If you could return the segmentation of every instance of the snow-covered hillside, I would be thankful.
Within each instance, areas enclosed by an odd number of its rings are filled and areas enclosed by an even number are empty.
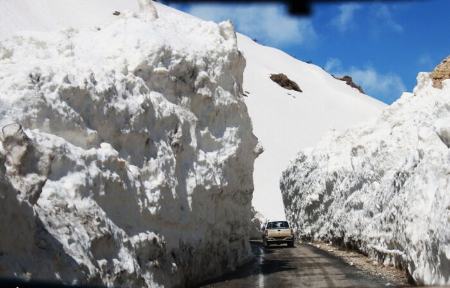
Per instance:
[[[0,277],[10,276],[60,280],[70,283],[104,284],[127,287],[153,287],[191,284],[219,274],[240,264],[249,258],[248,233],[251,215],[252,177],[257,141],[242,96],[242,82],[245,60],[237,48],[237,40],[231,24],[206,22],[178,14],[160,5],[155,9],[148,1],[144,1],[140,11],[128,12],[114,5],[120,1],[46,0],[0,1],[0,7],[5,17],[1,16],[0,72],[0,235]],[[116,9],[121,13],[117,16],[111,16]],[[70,29],[58,22],[66,21]],[[35,31],[18,32],[24,29]]]
[[[404,93],[400,99],[383,111],[380,117],[357,128],[340,133],[330,133],[316,148],[301,152],[284,173],[281,182],[283,197],[287,210],[287,218],[296,226],[299,236],[331,241],[358,249],[385,263],[392,263],[406,269],[418,284],[450,284],[450,103],[450,80],[444,81],[442,89],[433,87],[428,73],[420,73],[414,93]],[[448,67],[445,73],[450,76]]]
[[[265,151],[256,159],[254,176],[255,188],[253,204],[255,208],[268,218],[284,218],[284,209],[279,188],[279,180],[283,171],[301,148],[313,146],[317,144],[321,137],[331,129],[342,130],[356,125],[362,121],[376,117],[385,105],[369,96],[360,93],[355,89],[336,79],[317,66],[300,61],[276,49],[259,45],[244,35],[238,35],[238,45],[247,61],[244,77],[244,90],[249,93],[245,99],[255,132]],[[284,89],[270,79],[270,74],[284,73],[301,87],[302,93]]]

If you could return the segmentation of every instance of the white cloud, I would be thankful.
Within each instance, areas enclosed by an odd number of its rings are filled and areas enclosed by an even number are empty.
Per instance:
[[[404,31],[403,26],[396,22],[393,16],[391,8],[384,4],[378,4],[373,7],[375,7],[375,11],[376,23],[384,26],[389,28],[394,31],[400,33]]]
[[[352,27],[354,18],[355,12],[361,8],[361,6],[357,4],[344,4],[339,6],[339,13],[336,17],[331,20],[332,25],[336,27],[340,32],[344,32],[348,30]]]
[[[349,3],[337,6],[337,15],[331,19],[330,23],[340,32],[346,32],[350,30],[354,27],[362,27],[363,24],[371,23],[370,32],[377,35],[387,30],[390,30],[400,34],[404,29],[400,23],[396,21],[394,12],[396,11],[397,6],[382,4],[360,5],[362,4]],[[359,11],[365,15],[366,19],[360,19],[361,21],[356,22],[356,16]]]
[[[401,93],[407,90],[400,76],[394,73],[380,73],[370,66],[362,68],[353,66],[349,68],[344,68],[341,61],[335,58],[329,58],[324,68],[329,72],[335,75],[340,76],[348,75],[352,77],[355,82],[359,85],[370,95],[389,103],[400,97]]]
[[[335,58],[329,58],[326,63],[324,69],[329,72],[332,73],[336,72],[334,71],[338,71],[342,70],[342,63],[339,59]]]
[[[421,66],[427,67],[427,68],[432,66],[433,65],[433,61],[430,55],[428,54],[422,54],[418,59],[418,64]]]
[[[198,4],[194,5],[190,5],[184,10],[193,15],[206,20],[218,21],[229,20],[233,22],[237,30],[242,33],[268,44],[280,45],[285,44],[295,44],[306,45],[316,40],[317,34],[312,24],[311,20],[290,16],[285,10],[283,6],[274,4],[260,5],[231,5],[209,4]]]
[[[381,74],[376,71],[373,67],[369,67],[361,69],[356,68],[352,67],[348,73],[359,83],[369,91],[375,95],[387,100],[392,100],[399,97],[407,89],[399,75],[393,73]]]

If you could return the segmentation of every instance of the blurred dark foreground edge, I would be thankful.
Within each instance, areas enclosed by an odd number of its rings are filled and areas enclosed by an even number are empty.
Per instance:
[[[383,2],[387,3],[392,2],[399,2],[426,1],[424,0],[159,0],[160,2],[169,4],[172,3],[222,3],[241,4],[239,3],[247,4],[254,3],[258,4],[269,3],[274,3],[278,2],[287,5],[289,13],[294,15],[303,16],[307,16],[311,14],[312,10],[311,8],[312,4],[319,4],[323,3],[336,4],[340,4],[348,2],[365,2],[370,3]]]
[[[81,285],[72,285],[64,284],[56,282],[44,281],[27,281],[23,279],[13,278],[0,278],[0,287],[3,288],[104,288],[104,286]]]

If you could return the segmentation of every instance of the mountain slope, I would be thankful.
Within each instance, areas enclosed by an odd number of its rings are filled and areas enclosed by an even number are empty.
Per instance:
[[[122,11],[126,10],[133,11],[138,11],[138,1],[110,0],[98,0],[92,1],[88,0],[70,1],[41,0],[37,1],[33,0],[18,0],[16,1],[0,1],[0,9],[5,12],[0,19],[0,39],[12,36],[19,31],[55,31],[71,27],[79,29],[94,29],[116,20],[118,17],[113,15],[113,11]]]
[[[256,159],[254,176],[255,188],[253,205],[268,218],[285,218],[279,184],[281,173],[301,148],[313,146],[319,141],[321,137],[331,129],[342,130],[356,125],[362,121],[376,116],[385,105],[377,100],[360,93],[355,89],[336,79],[317,66],[302,62],[276,49],[259,45],[244,35],[238,35],[238,45],[247,61],[246,68],[244,72],[244,88],[249,94],[245,99],[253,125],[254,131],[264,148],[264,152]],[[270,79],[270,74],[283,73],[298,84],[303,92],[298,92],[284,89]]]

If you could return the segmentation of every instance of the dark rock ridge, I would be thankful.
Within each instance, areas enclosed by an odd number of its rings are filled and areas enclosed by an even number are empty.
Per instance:
[[[365,93],[361,86],[355,83],[352,78],[351,76],[346,75],[341,77],[333,76],[333,77],[339,80],[347,82],[346,83],[346,84],[352,87],[357,89],[360,93],[365,94]]]

